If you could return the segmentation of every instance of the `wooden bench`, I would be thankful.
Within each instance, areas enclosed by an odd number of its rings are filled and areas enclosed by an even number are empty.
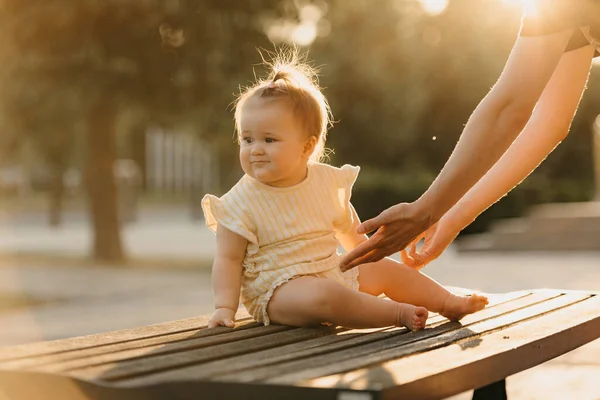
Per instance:
[[[450,322],[438,315],[431,315],[426,330],[411,332],[397,328],[354,330],[337,327],[297,328],[277,325],[263,326],[243,316],[235,329],[222,328],[206,329],[207,316],[89,336],[0,348],[0,399],[41,399],[45,400],[96,399],[124,400],[145,399],[319,399],[354,400],[385,399],[428,399],[441,398],[476,388],[475,398],[505,398],[504,378],[567,352],[600,337],[600,297],[598,293],[543,289],[490,296],[491,306],[458,322]]]

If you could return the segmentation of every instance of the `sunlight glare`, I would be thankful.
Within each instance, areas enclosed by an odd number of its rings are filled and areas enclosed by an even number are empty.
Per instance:
[[[419,0],[421,7],[428,13],[432,15],[436,15],[440,14],[447,8],[448,4],[448,0]]]
[[[503,3],[509,5],[514,6],[523,6],[523,5],[526,0],[502,0]]]
[[[535,2],[537,1],[535,0],[502,0],[504,4],[506,4],[510,6],[513,6],[523,8],[526,10],[527,14],[535,14],[537,10]]]
[[[321,9],[317,6],[313,5],[309,5],[302,7],[300,10],[300,20],[302,21],[317,22],[321,19],[322,15],[323,14]]]
[[[301,46],[307,46],[311,44],[315,39],[317,35],[317,31],[315,23],[303,22],[296,27],[293,32],[292,37],[293,42]]]

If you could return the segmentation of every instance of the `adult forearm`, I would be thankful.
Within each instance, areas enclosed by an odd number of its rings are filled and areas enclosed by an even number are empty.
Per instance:
[[[565,47],[571,35],[569,31],[532,38],[519,37],[515,44],[508,61],[498,82],[477,107],[468,122],[454,151],[438,177],[427,191],[418,201],[420,208],[426,209],[433,223],[447,211],[496,163],[525,125],[533,109],[562,56]]]
[[[567,135],[573,118],[578,106],[588,78],[593,49],[590,46],[567,53],[561,60],[543,93],[529,122],[523,131],[497,163],[448,213],[447,217],[461,230],[473,221],[477,216],[502,197],[529,175]]]
[[[551,140],[546,140],[540,144],[536,139],[549,139],[548,137],[542,138],[534,134],[528,137],[527,128],[492,169],[442,218],[450,220],[456,226],[458,231],[462,230],[476,219],[480,214],[505,195],[529,175],[561,141],[567,133],[567,130],[554,130],[551,135]]]
[[[530,110],[516,110],[509,105],[502,104],[493,98],[492,92],[482,102],[474,112],[468,122],[454,151],[443,169],[432,185],[419,200],[431,210],[433,222],[439,220],[498,160],[514,140],[526,123]]]

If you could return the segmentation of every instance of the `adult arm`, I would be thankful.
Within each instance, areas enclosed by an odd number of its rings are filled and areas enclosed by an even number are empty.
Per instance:
[[[463,229],[471,223],[476,217],[501,198],[528,176],[567,135],[587,82],[594,50],[591,45],[564,54],[541,96],[529,121],[522,132],[508,150],[481,180],[453,207],[440,219],[437,226],[425,235],[425,243],[419,254],[415,250],[415,246],[411,246],[409,258],[402,257],[405,263],[414,267],[419,267],[425,265],[439,256],[458,234]]]
[[[572,29],[550,35],[518,38],[500,79],[476,109],[469,120],[452,155],[434,182],[418,201],[430,214],[433,223],[439,220],[498,160],[505,152],[529,120],[533,110],[547,84],[554,72],[572,34]]]
[[[416,202],[399,204],[384,211],[378,216],[361,224],[358,229],[360,234],[377,230],[374,235],[351,252],[342,260],[341,269],[346,270],[366,262],[372,262],[403,249],[418,235],[426,230],[440,219],[498,160],[511,144],[530,118],[533,109],[563,54],[572,33],[571,29],[552,34],[540,36],[521,36],[517,39],[499,80],[479,104],[469,119],[453,153],[436,179],[426,192]]]

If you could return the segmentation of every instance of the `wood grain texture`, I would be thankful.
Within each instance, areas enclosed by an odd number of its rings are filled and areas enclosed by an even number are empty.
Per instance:
[[[198,344],[198,348],[187,348],[183,351],[179,351],[175,353],[167,352],[174,344],[170,344],[158,350],[162,353],[157,355],[146,353],[141,357],[112,362],[108,362],[104,359],[92,360],[96,365],[79,368],[68,371],[69,375],[75,376],[81,379],[98,379],[107,381],[120,380],[135,376],[143,375],[166,370],[180,368],[184,366],[225,358],[305,340],[310,338],[328,335],[333,328],[322,327],[314,328],[292,328],[280,325],[270,325],[257,330],[262,334],[258,336],[246,336],[237,340],[231,340],[237,332],[233,332],[227,335],[230,340],[221,344],[209,343]]]
[[[570,351],[598,337],[600,330],[600,297],[595,296],[552,312],[511,325],[505,329],[470,338],[439,349],[434,352],[425,352],[405,358],[384,363],[364,369],[359,369],[347,374],[323,377],[303,384],[313,386],[319,386],[326,383],[325,387],[335,386],[347,388],[366,389],[364,386],[377,387],[385,394],[384,398],[422,399],[446,397],[475,387],[481,387]],[[578,315],[578,323],[573,323],[573,315]],[[365,384],[364,376],[369,376],[369,383]]]
[[[133,378],[124,382],[127,386],[132,386],[179,380],[215,378],[220,375],[231,374],[236,374],[245,370],[272,365],[286,361],[295,360],[336,350],[351,350],[356,346],[384,339],[406,333],[406,330],[398,328],[370,329],[359,329],[351,330],[340,327],[328,336],[312,339],[283,346],[279,346],[261,351],[180,368],[151,375]],[[506,295],[494,295],[490,297],[489,309],[508,302],[530,296],[529,292],[514,292]],[[542,301],[550,296],[539,293],[522,303],[515,303],[510,306],[504,304],[504,307],[518,308],[524,304],[532,304],[537,301]],[[427,323],[429,327],[447,320],[433,313],[429,317]],[[495,313],[502,312],[502,308]],[[558,295],[552,291],[553,295]]]
[[[267,380],[272,383],[296,384],[302,380],[315,378],[333,374],[344,371],[350,371],[387,361],[424,352],[437,353],[436,349],[461,341],[472,340],[479,341],[482,334],[489,333],[508,328],[513,324],[530,319],[535,318],[541,314],[551,312],[590,297],[586,294],[569,294],[555,297],[534,305],[499,315],[493,315],[489,318],[478,317],[481,313],[470,314],[470,319],[465,318],[462,323],[453,322],[448,324],[450,329],[443,330],[439,335],[425,337],[421,340],[408,343],[402,346],[388,346],[371,349],[358,357],[346,357],[342,360],[333,360],[330,364],[317,367],[311,367],[285,375],[281,373],[277,376]]]
[[[28,398],[27,393],[58,393],[58,397],[46,396],[49,400],[66,398],[62,394],[74,399],[155,399],[164,398],[195,399],[201,397],[258,399],[278,397],[318,400],[348,398],[352,399],[439,398],[486,385],[559,355],[600,337],[600,296],[596,293],[539,289],[490,296],[490,305],[481,311],[465,317],[459,324],[432,313],[427,322],[427,329],[418,332],[392,327],[372,329],[350,329],[339,327],[295,328],[277,325],[263,326],[246,317],[235,329],[223,328],[206,329],[207,316],[109,333],[0,349],[0,393],[10,399]],[[459,294],[469,290],[456,289]]]
[[[121,352],[127,352],[128,350],[139,351],[146,349],[158,348],[162,345],[173,343],[195,340],[202,338],[209,338],[214,342],[223,342],[228,340],[226,336],[222,336],[230,333],[231,329],[223,327],[219,327],[212,329],[206,329],[206,325],[196,329],[187,329],[183,331],[177,331],[149,337],[143,337],[135,339],[113,343],[102,344],[97,346],[77,348],[58,352],[34,355],[24,358],[17,358],[5,361],[0,361],[0,368],[22,369],[35,368],[41,370],[47,365],[73,362],[75,364],[81,363],[85,364],[87,359],[91,359],[95,356],[114,354]],[[262,327],[264,326],[251,320],[238,322],[235,330],[237,331]],[[185,344],[181,347],[186,348]]]
[[[150,338],[158,336],[206,328],[211,315],[205,315],[197,317],[129,329],[97,334],[44,342],[40,342],[0,348],[0,367],[2,367],[2,362],[15,359],[76,350],[109,344],[120,343],[145,338]],[[236,316],[240,322],[250,321],[251,319],[246,310],[238,312]]]

